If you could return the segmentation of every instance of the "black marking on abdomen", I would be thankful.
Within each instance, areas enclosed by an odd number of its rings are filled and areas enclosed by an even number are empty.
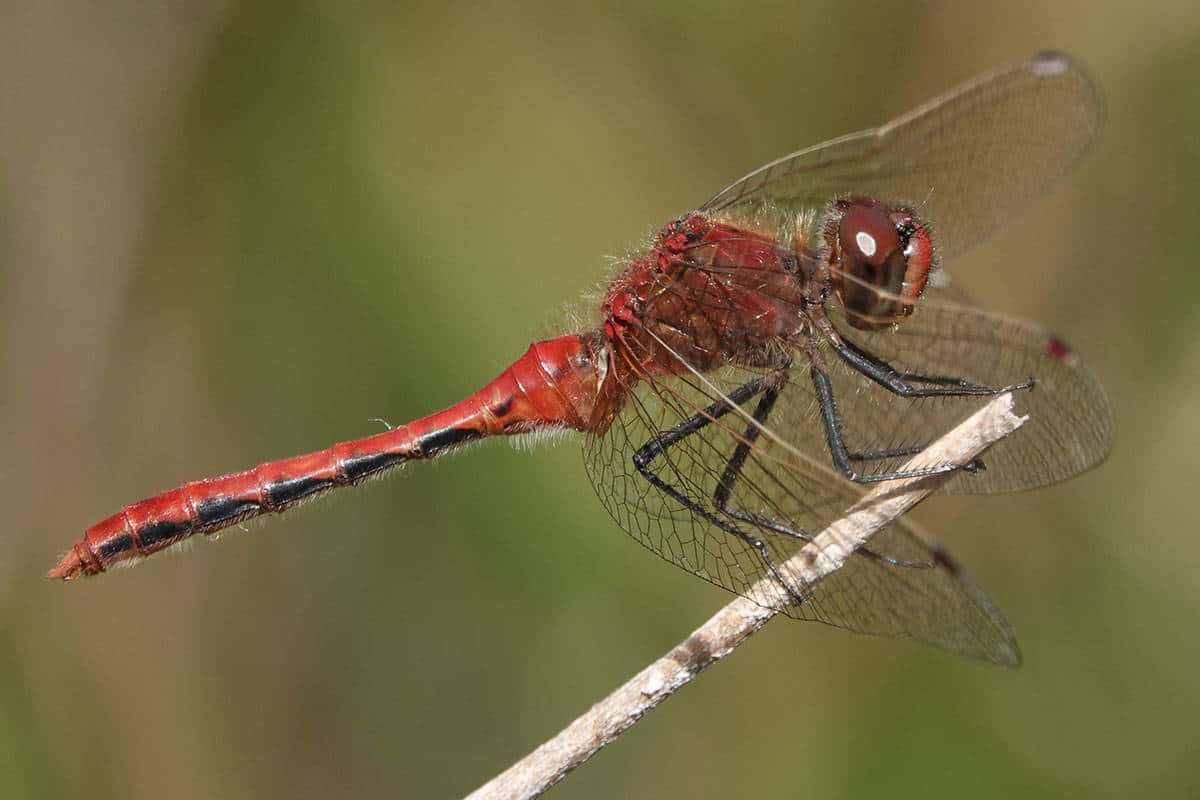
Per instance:
[[[117,556],[134,548],[134,541],[132,536],[128,534],[123,535],[109,539],[96,548],[95,556],[102,561],[113,559]]]
[[[328,488],[334,483],[331,479],[311,477],[302,477],[286,479],[274,482],[267,486],[265,490],[265,505],[270,508],[281,508],[300,500],[310,495]]]
[[[204,500],[195,504],[195,508],[198,520],[201,526],[205,528],[226,524],[245,516],[256,513],[260,510],[259,502],[253,500],[249,500],[238,497],[222,497]]]
[[[503,417],[508,415],[512,408],[513,404],[513,397],[508,397],[490,409],[492,414],[498,417]]]
[[[442,450],[452,446],[476,439],[482,436],[479,430],[472,428],[455,428],[451,427],[432,432],[418,440],[418,446],[426,457],[432,457]]]
[[[384,469],[404,463],[408,457],[404,453],[390,452],[377,452],[349,457],[341,461],[340,467],[346,476],[349,482],[353,483]]]
[[[137,534],[143,547],[149,549],[166,546],[171,541],[191,533],[193,525],[190,521],[163,520],[148,524],[137,530]]]

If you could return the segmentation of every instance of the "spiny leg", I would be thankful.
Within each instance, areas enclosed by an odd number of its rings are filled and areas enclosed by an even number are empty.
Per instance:
[[[837,354],[854,369],[898,396],[913,398],[937,396],[991,396],[1007,392],[1033,388],[1035,381],[1031,378],[1026,382],[1000,387],[990,387],[951,376],[927,375],[897,370],[886,362],[871,354],[843,337],[838,336],[827,339]],[[925,387],[915,386],[915,382],[929,384]]]
[[[898,370],[843,337],[835,336],[826,338],[841,358],[854,369],[898,396],[909,398],[934,397],[992,396],[1006,392],[1033,388],[1033,378],[1026,382],[1002,387],[991,387],[950,376],[922,374]],[[867,483],[940,474],[958,469],[973,473],[985,469],[984,463],[978,457],[960,467],[955,465],[911,471],[899,471],[863,475],[854,470],[851,462],[879,460],[915,455],[924,449],[924,445],[919,445],[872,451],[853,452],[848,450],[843,437],[833,386],[815,348],[812,354],[812,378],[821,408],[831,455],[837,468],[850,480]],[[916,386],[923,382],[928,386]]]
[[[645,444],[634,453],[633,460],[636,469],[647,481],[694,513],[723,531],[737,537],[756,550],[769,571],[794,599],[798,605],[807,599],[783,576],[771,555],[766,543],[760,538],[714,513],[654,472],[649,465],[652,460],[661,455],[665,457],[669,448],[713,423],[763,391],[769,375],[749,382],[730,393],[727,400],[718,401]]]
[[[778,371],[767,377],[770,381],[753,413],[753,422],[748,424],[725,468],[713,496],[713,501],[717,509],[735,518],[804,542],[812,542],[812,536],[804,531],[786,526],[761,516],[731,506],[729,500],[735,483],[741,476],[748,456],[765,426],[776,401],[789,376],[787,370],[788,364],[784,364]],[[860,547],[856,552],[875,560],[898,566],[927,568],[933,566],[932,562],[919,562],[907,561],[879,554],[866,547]]]
[[[844,440],[834,392],[829,375],[814,356],[810,372],[820,407],[830,453],[835,467],[845,478],[858,483],[872,483],[900,479],[917,478],[946,473],[957,470],[958,466],[953,464],[914,470],[905,470],[873,474],[860,474],[852,466],[853,460]],[[861,457],[865,454],[855,454]]]
[[[786,381],[789,362],[782,365],[777,371],[743,385],[729,395],[729,401],[718,401],[639,448],[633,458],[635,466],[646,480],[691,511],[720,529],[741,539],[758,552],[768,570],[799,604],[808,599],[809,593],[801,591],[783,576],[762,539],[719,516],[661,477],[650,468],[650,463],[658,456],[666,456],[670,448],[706,427],[757,395],[762,394],[750,422],[726,464],[713,496],[713,504],[722,514],[803,542],[812,542],[812,537],[806,533],[730,506],[729,501],[734,484],[741,476],[746,461],[765,424]],[[857,551],[866,557],[898,566],[925,567],[932,565],[924,562],[909,562],[878,554],[865,547]]]

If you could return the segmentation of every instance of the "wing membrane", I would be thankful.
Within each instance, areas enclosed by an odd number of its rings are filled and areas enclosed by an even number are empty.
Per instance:
[[[633,454],[750,381],[771,373],[763,368],[730,367],[711,377],[721,395],[692,380],[644,383],[632,390],[628,404],[605,436],[585,439],[585,462],[598,495],[617,523],[650,550],[697,576],[769,607],[773,601],[753,594],[754,584],[768,572],[767,564],[747,538],[761,538],[773,563],[779,566],[862,495],[861,489],[827,468],[827,453],[808,460],[783,442],[760,435],[720,504],[715,499],[737,445],[747,440],[745,416],[731,412],[672,445],[649,465],[672,492],[653,484],[635,467]],[[847,560],[843,568],[812,586],[793,574],[779,574],[794,596],[806,598],[803,603],[783,610],[791,616],[819,621],[861,633],[910,637],[966,657],[1013,666],[1020,658],[1010,627],[996,608],[944,551],[904,520],[892,523]],[[815,401],[803,367],[784,385],[767,424],[790,433],[797,422],[812,426]],[[760,394],[745,401],[742,411],[752,416]]]
[[[939,256],[944,260],[958,256],[988,238],[1032,202],[1047,193],[1078,161],[1100,130],[1104,114],[1100,92],[1085,71],[1063,54],[1049,53],[983,75],[882,126],[852,134],[792,153],[760,168],[722,190],[702,206],[701,211],[724,212],[748,211],[765,202],[795,214],[848,194],[866,194],[890,203],[920,208],[922,218],[932,221]]]
[[[1099,464],[1111,447],[1112,419],[1106,394],[1092,371],[1075,356],[1062,357],[1055,349],[1056,339],[1042,327],[1013,317],[963,305],[937,303],[927,299],[919,304],[913,316],[892,328],[876,331],[859,331],[837,322],[834,308],[828,309],[846,338],[899,371],[960,379],[996,388],[1034,381],[1033,388],[1015,392],[1016,410],[1031,417],[1019,431],[989,449],[983,457],[985,471],[962,474],[944,484],[943,491],[955,493],[995,493],[1032,489],[1063,481]],[[903,398],[893,394],[850,367],[827,349],[825,360],[834,383],[848,448],[869,451],[926,445],[990,399],[986,397]],[[824,433],[819,423],[788,430],[798,445],[816,453],[825,448]],[[870,472],[894,471],[904,459],[895,457],[870,463]]]

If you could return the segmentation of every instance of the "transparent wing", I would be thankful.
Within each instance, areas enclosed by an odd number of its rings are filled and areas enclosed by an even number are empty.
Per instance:
[[[845,338],[902,373],[957,379],[996,388],[1034,381],[1033,388],[1015,392],[1017,412],[1031,417],[1020,430],[993,446],[983,457],[984,471],[960,474],[943,485],[942,491],[956,493],[989,493],[1028,490],[1066,480],[1101,463],[1110,451],[1113,421],[1106,394],[1092,371],[1057,338],[1040,326],[1013,317],[968,306],[935,302],[925,297],[912,316],[894,327],[876,331],[855,330],[840,320],[834,307],[826,305],[835,325]],[[903,398],[897,396],[850,367],[826,346],[822,354],[834,387],[847,448],[862,452],[923,447],[988,401],[988,397]],[[823,426],[816,420],[787,430],[793,442],[805,451],[829,455]],[[894,472],[906,458],[895,457],[862,462],[861,472]]]
[[[1101,94],[1089,76],[1064,54],[1042,53],[1027,61],[989,72],[880,127],[851,134],[787,155],[758,169],[719,192],[700,209],[709,212],[748,212],[766,202],[793,214],[823,206],[832,199],[849,194],[865,194],[890,203],[920,207],[921,217],[931,223],[940,259],[951,259],[980,243],[1050,189],[1073,168],[1101,128],[1104,114]]]
[[[739,413],[715,414],[712,407],[721,397],[697,380],[675,379],[668,382],[646,382],[631,390],[626,406],[605,435],[586,438],[584,446],[587,469],[602,503],[620,526],[661,557],[713,583],[767,606],[773,600],[754,595],[754,584],[770,570],[750,539],[761,539],[772,564],[781,565],[813,535],[839,516],[862,494],[860,488],[830,471],[826,451],[811,459],[768,437],[759,436],[729,478],[739,444],[749,441],[746,418]],[[995,607],[948,555],[905,521],[898,521],[879,533],[838,571],[812,586],[798,575],[781,572],[776,575],[803,604],[785,609],[788,614],[870,634],[910,637],[966,657],[1013,666],[1021,659],[1010,628]],[[819,424],[806,366],[791,371],[765,423],[784,436]],[[726,396],[773,372],[765,368],[729,367],[709,377]],[[639,467],[636,454],[667,440],[672,442]],[[741,409],[753,416],[764,395],[746,397]],[[697,429],[697,420],[709,420]]]

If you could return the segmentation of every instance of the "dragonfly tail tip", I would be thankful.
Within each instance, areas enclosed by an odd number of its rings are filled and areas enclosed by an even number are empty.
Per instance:
[[[47,578],[52,580],[69,581],[90,573],[87,564],[78,552],[77,548],[72,547],[47,574]]]

